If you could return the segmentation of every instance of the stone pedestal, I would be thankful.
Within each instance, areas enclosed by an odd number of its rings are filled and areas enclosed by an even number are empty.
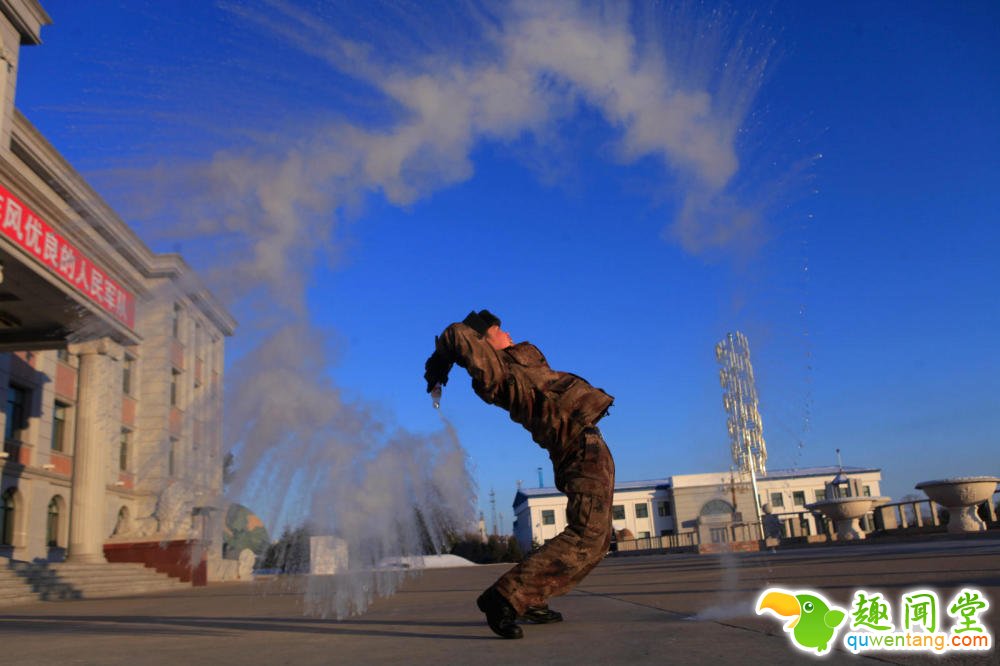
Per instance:
[[[987,529],[986,525],[977,514],[977,507],[984,502],[990,501],[996,491],[1000,477],[990,476],[979,476],[975,477],[960,477],[922,482],[917,484],[914,488],[924,491],[931,500],[946,507],[949,513],[948,532],[954,534],[962,534],[983,531]]]
[[[103,551],[107,448],[118,441],[115,415],[114,405],[120,405],[120,374],[116,372],[122,353],[121,347],[108,338],[70,345],[69,352],[79,355],[78,396],[76,407],[76,434],[73,455],[73,488],[70,518],[69,553],[68,562],[106,562]]]
[[[819,511],[829,520],[833,520],[836,528],[836,537],[837,541],[852,540],[862,540],[867,537],[860,527],[859,519],[872,510],[875,504],[883,502],[887,499],[883,497],[862,497],[847,497],[824,500],[805,505],[807,509]]]

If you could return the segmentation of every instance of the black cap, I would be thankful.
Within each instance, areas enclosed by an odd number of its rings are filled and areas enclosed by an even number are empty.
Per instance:
[[[480,336],[484,336],[489,328],[493,326],[500,326],[501,320],[493,314],[487,310],[484,309],[478,312],[473,311],[461,322],[470,327],[477,332]]]

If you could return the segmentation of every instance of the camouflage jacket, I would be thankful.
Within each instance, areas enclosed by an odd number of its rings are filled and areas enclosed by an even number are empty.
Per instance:
[[[575,374],[552,370],[538,348],[526,341],[500,351],[495,350],[471,328],[461,323],[453,323],[437,338],[436,353],[466,369],[472,378],[472,388],[481,399],[509,411],[512,420],[528,429],[536,443],[549,451],[554,461],[568,443],[575,440],[584,427],[595,424],[605,415],[614,398]]]

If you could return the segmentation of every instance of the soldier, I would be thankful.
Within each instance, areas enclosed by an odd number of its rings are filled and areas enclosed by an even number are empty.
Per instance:
[[[594,568],[607,553],[611,536],[611,506],[614,484],[614,462],[596,424],[606,414],[614,399],[576,375],[551,370],[541,352],[529,342],[514,344],[509,333],[500,329],[500,320],[487,310],[471,313],[460,323],[450,324],[436,340],[436,349],[426,363],[427,391],[437,396],[455,362],[471,374],[473,391],[486,402],[509,411],[511,419],[525,427],[540,446],[547,450],[554,468],[556,487],[568,496],[567,528],[502,576],[477,599],[477,606],[485,614],[489,627],[502,638],[521,638],[523,633],[516,620],[545,623],[562,621],[562,615],[548,608],[547,599],[568,592]]]

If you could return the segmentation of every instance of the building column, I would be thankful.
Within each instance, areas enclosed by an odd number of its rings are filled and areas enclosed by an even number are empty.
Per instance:
[[[73,477],[68,562],[106,562],[103,554],[106,472],[109,447],[116,439],[116,434],[109,426],[115,416],[110,408],[114,403],[115,392],[120,393],[120,377],[115,371],[122,356],[121,346],[107,338],[69,345],[69,352],[79,356],[75,444],[73,455]]]

